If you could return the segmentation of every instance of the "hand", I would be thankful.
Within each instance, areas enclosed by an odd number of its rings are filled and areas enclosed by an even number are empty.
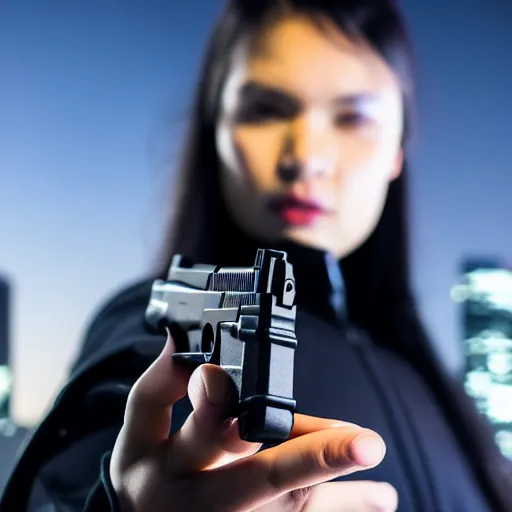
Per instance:
[[[213,365],[202,365],[192,373],[173,361],[174,344],[170,336],[162,353],[134,385],[128,398],[123,426],[115,443],[110,466],[111,479],[123,511],[148,511],[157,512],[190,511],[231,512],[265,510],[296,510],[321,512],[352,509],[340,508],[358,495],[363,497],[373,483],[333,483],[318,485],[338,477],[373,467],[382,461],[385,451],[384,441],[375,432],[352,424],[296,414],[292,432],[288,441],[258,453],[261,445],[239,440],[237,419],[225,420],[226,414],[233,399],[230,379],[220,367]],[[169,437],[172,407],[188,391],[194,411],[179,431]],[[353,510],[373,510],[359,507]]]
[[[323,483],[313,487],[291,492],[264,506],[258,508],[253,512],[380,512],[395,512],[398,505],[398,496],[396,490],[389,484],[370,481],[352,481],[346,482]]]

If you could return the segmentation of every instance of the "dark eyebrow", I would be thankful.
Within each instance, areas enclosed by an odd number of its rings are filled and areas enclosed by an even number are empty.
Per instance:
[[[240,93],[241,97],[244,102],[251,102],[258,99],[262,99],[286,106],[292,109],[301,109],[301,101],[278,87],[266,85],[256,81],[251,80],[242,85]],[[339,107],[352,108],[364,105],[375,101],[378,97],[378,93],[370,91],[366,92],[347,94],[335,98],[333,104]]]
[[[278,103],[293,109],[299,109],[301,105],[299,100],[295,98],[283,90],[277,87],[265,85],[252,80],[245,83],[241,88],[240,94],[243,101],[251,102],[257,99],[263,99]]]

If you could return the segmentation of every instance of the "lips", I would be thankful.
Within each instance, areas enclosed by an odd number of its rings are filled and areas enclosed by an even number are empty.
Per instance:
[[[313,200],[291,195],[286,196],[282,196],[271,202],[271,208],[279,217],[284,222],[289,225],[296,226],[308,226],[314,223],[316,219],[326,213],[327,211],[321,204]]]

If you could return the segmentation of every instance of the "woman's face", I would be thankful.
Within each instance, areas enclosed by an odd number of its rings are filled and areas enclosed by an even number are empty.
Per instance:
[[[371,233],[380,218],[390,181],[397,177],[402,167],[401,141],[403,128],[403,107],[401,90],[397,79],[385,62],[367,46],[351,42],[333,28],[332,33],[322,34],[309,19],[297,15],[284,18],[253,38],[248,38],[238,44],[222,94],[216,139],[221,165],[222,190],[230,212],[242,229],[257,239],[270,243],[284,239],[331,252],[341,258],[361,245]]]

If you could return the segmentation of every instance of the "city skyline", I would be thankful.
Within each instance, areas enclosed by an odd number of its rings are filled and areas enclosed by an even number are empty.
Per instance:
[[[465,357],[465,369],[464,384],[466,391],[474,400],[479,410],[488,420],[494,428],[496,440],[504,455],[512,459],[512,411],[510,407],[512,400],[512,271],[501,263],[499,258],[493,259],[474,258],[464,260],[461,275],[461,283],[452,290],[454,298],[460,306],[461,314],[461,343]]]

